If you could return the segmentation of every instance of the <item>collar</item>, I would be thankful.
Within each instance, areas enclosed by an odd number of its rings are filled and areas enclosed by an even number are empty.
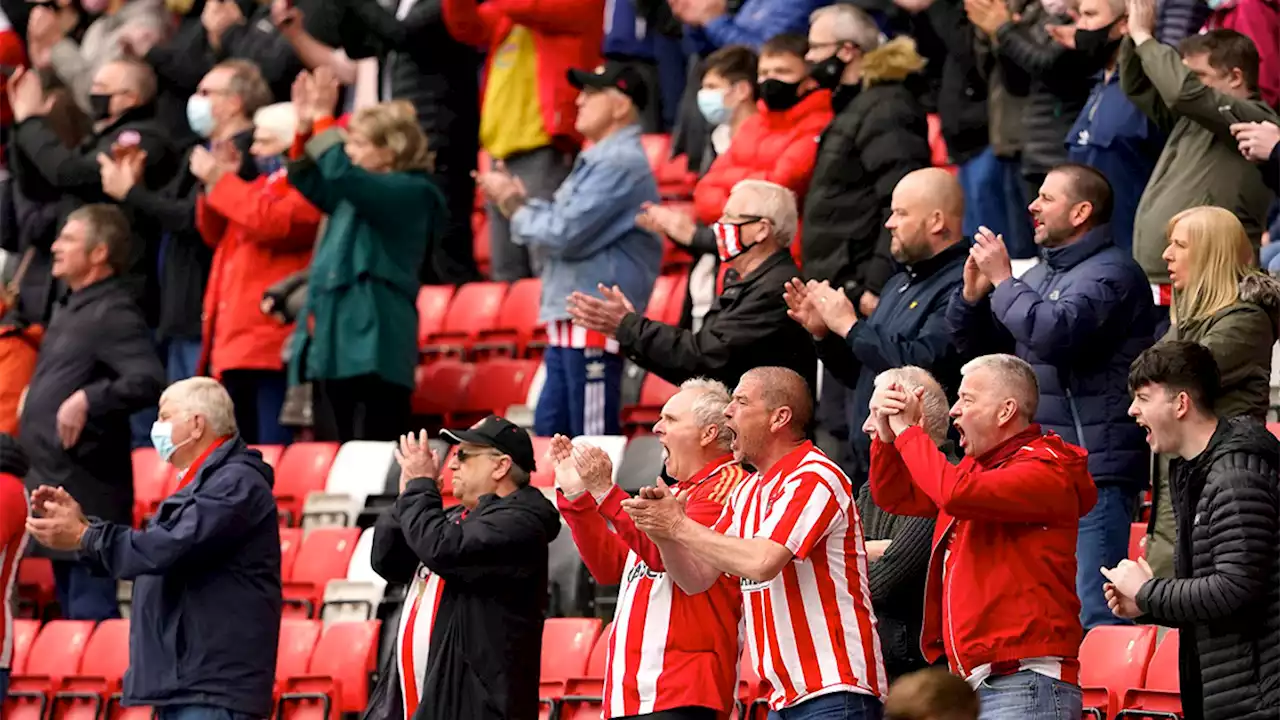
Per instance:
[[[234,436],[227,435],[218,438],[196,458],[186,470],[178,472],[178,482],[175,493],[183,489],[198,473],[201,468],[215,452]]]
[[[770,110],[764,105],[763,101],[759,101],[760,111],[758,115],[764,124],[771,129],[790,129],[796,127],[806,116],[816,113],[829,111],[832,105],[832,92],[825,90],[819,89],[811,92],[800,99],[797,104],[787,110],[779,111]]]
[[[790,248],[783,247],[778,250],[764,260],[754,270],[731,285],[744,286],[756,281],[775,266],[783,262],[790,257]]]
[[[1069,244],[1057,248],[1041,250],[1041,254],[1047,264],[1054,270],[1059,272],[1071,269],[1088,258],[1112,244],[1110,228],[1108,223],[1089,230],[1084,236]]]
[[[806,439],[801,444],[778,460],[765,472],[760,475],[767,479],[788,474],[793,471],[814,448],[812,441]]]
[[[1026,428],[983,455],[975,459],[975,464],[986,470],[998,465],[1018,451],[1023,445],[1044,435],[1042,428],[1038,423],[1032,423]]]
[[[578,157],[582,163],[588,163],[596,161],[610,152],[608,148],[621,143],[640,143],[641,129],[638,124],[632,124],[608,135],[581,152]]]
[[[68,292],[61,301],[65,308],[72,311],[80,309],[98,299],[116,292],[120,285],[119,277],[113,275],[78,290]]]
[[[697,486],[709,478],[718,474],[721,470],[735,462],[732,453],[728,453],[713,460],[706,465],[687,481],[680,483],[681,487],[692,488]]]
[[[923,279],[931,276],[950,265],[958,259],[967,256],[971,242],[965,242],[969,240],[966,236],[963,241],[956,242],[940,251],[931,257],[910,265],[906,266],[906,270],[913,280]]]

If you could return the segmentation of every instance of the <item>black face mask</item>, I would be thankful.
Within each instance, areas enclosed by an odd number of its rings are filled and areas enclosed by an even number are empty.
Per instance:
[[[95,122],[99,122],[107,119],[111,116],[110,105],[113,94],[98,94],[96,93],[89,96],[90,114],[90,119]]]
[[[759,83],[758,88],[758,94],[770,111],[782,111],[789,110],[797,104],[801,98],[798,92],[800,83],[788,83],[778,79],[772,78]]]
[[[837,54],[833,54],[828,58],[816,63],[810,68],[810,76],[816,81],[820,88],[834,91],[840,86],[843,73],[848,63],[843,60]]]
[[[1111,59],[1121,43],[1121,39],[1111,39],[1109,35],[1112,29],[1119,20],[1118,19],[1104,27],[1094,30],[1076,29],[1075,34],[1075,41],[1076,49],[1088,57],[1091,65],[1105,66]]]

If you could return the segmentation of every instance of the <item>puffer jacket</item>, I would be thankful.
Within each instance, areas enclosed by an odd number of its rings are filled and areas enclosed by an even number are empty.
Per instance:
[[[1175,554],[1176,578],[1155,578],[1144,584],[1136,599],[1139,607],[1153,622],[1180,628],[1179,666],[1182,683],[1182,706],[1185,720],[1270,720],[1280,715],[1280,556],[1280,488],[1275,480],[1280,469],[1280,444],[1261,423],[1249,418],[1221,420],[1207,448],[1195,459],[1172,461],[1172,486],[1178,521],[1177,546]]]
[[[795,193],[798,203],[802,203],[810,183],[818,148],[818,139],[832,119],[830,91],[819,90],[808,94],[793,107],[784,111],[771,111],[759,100],[759,112],[747,119],[737,131],[728,150],[716,158],[708,171],[695,186],[694,197],[697,219],[706,226],[717,221],[734,185],[744,179],[762,179],[782,185]]]
[[[1127,384],[1130,363],[1153,342],[1154,318],[1152,294],[1140,268],[1127,253],[1113,244],[1108,226],[1097,227],[1070,245],[1042,252],[1042,261],[1018,279],[1006,280],[978,304],[969,304],[957,289],[947,310],[953,338],[965,358],[1005,350],[1032,364],[1041,388],[1036,421],[1088,452],[1088,469],[1096,482],[1145,485],[1149,475],[1150,457],[1143,431],[1127,415],[1130,399]]]

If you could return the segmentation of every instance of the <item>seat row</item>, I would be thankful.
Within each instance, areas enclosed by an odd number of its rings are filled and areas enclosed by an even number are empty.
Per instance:
[[[1178,630],[1168,630],[1160,640],[1158,627],[1147,625],[1132,626],[1098,626],[1088,632],[1080,648],[1080,683],[1083,689],[1085,717],[1097,720],[1155,720],[1159,718],[1178,718],[1182,717],[1178,664]]]

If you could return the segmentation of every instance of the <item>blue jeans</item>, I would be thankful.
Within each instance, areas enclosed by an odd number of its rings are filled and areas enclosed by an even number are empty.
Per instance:
[[[219,707],[204,705],[172,705],[159,707],[156,711],[158,720],[257,720],[253,716]]]
[[[195,376],[198,370],[201,351],[201,339],[172,338],[166,341],[167,347],[166,376],[167,383],[171,384]]]
[[[1276,273],[1280,273],[1280,237],[1273,237],[1270,243],[1261,247],[1260,260],[1260,264],[1261,268],[1269,272]]]
[[[880,720],[883,716],[883,707],[878,698],[858,693],[838,692],[812,699],[784,709],[769,712],[767,720]]]
[[[570,437],[585,435],[621,435],[620,411],[623,362],[621,356],[596,349],[580,349],[549,347],[545,354],[545,380],[535,411],[535,431],[538,436],[549,437],[555,434],[564,434]]]
[[[1022,671],[1015,674],[988,678],[981,683],[977,689],[980,705],[979,720],[1078,720],[1082,715],[1082,693],[1079,687],[1030,671]]]
[[[113,578],[95,576],[83,565],[76,561],[54,560],[52,564],[55,580],[55,592],[65,619],[98,621],[120,617],[117,599],[117,581]]]
[[[1129,537],[1138,491],[1134,485],[1103,484],[1099,486],[1097,503],[1079,523],[1077,549],[1077,593],[1081,602],[1081,622],[1086,631],[1098,625],[1132,624],[1129,620],[1116,617],[1107,606],[1103,592],[1104,577],[1100,571],[1101,567],[1112,568],[1128,556]]]
[[[1017,259],[1034,257],[1036,253],[1023,185],[1018,160],[995,157],[992,147],[987,147],[983,152],[959,167],[958,176],[965,197],[965,211],[962,230],[966,236],[974,237],[979,226],[986,226],[997,234],[1003,235],[1011,257]]]

